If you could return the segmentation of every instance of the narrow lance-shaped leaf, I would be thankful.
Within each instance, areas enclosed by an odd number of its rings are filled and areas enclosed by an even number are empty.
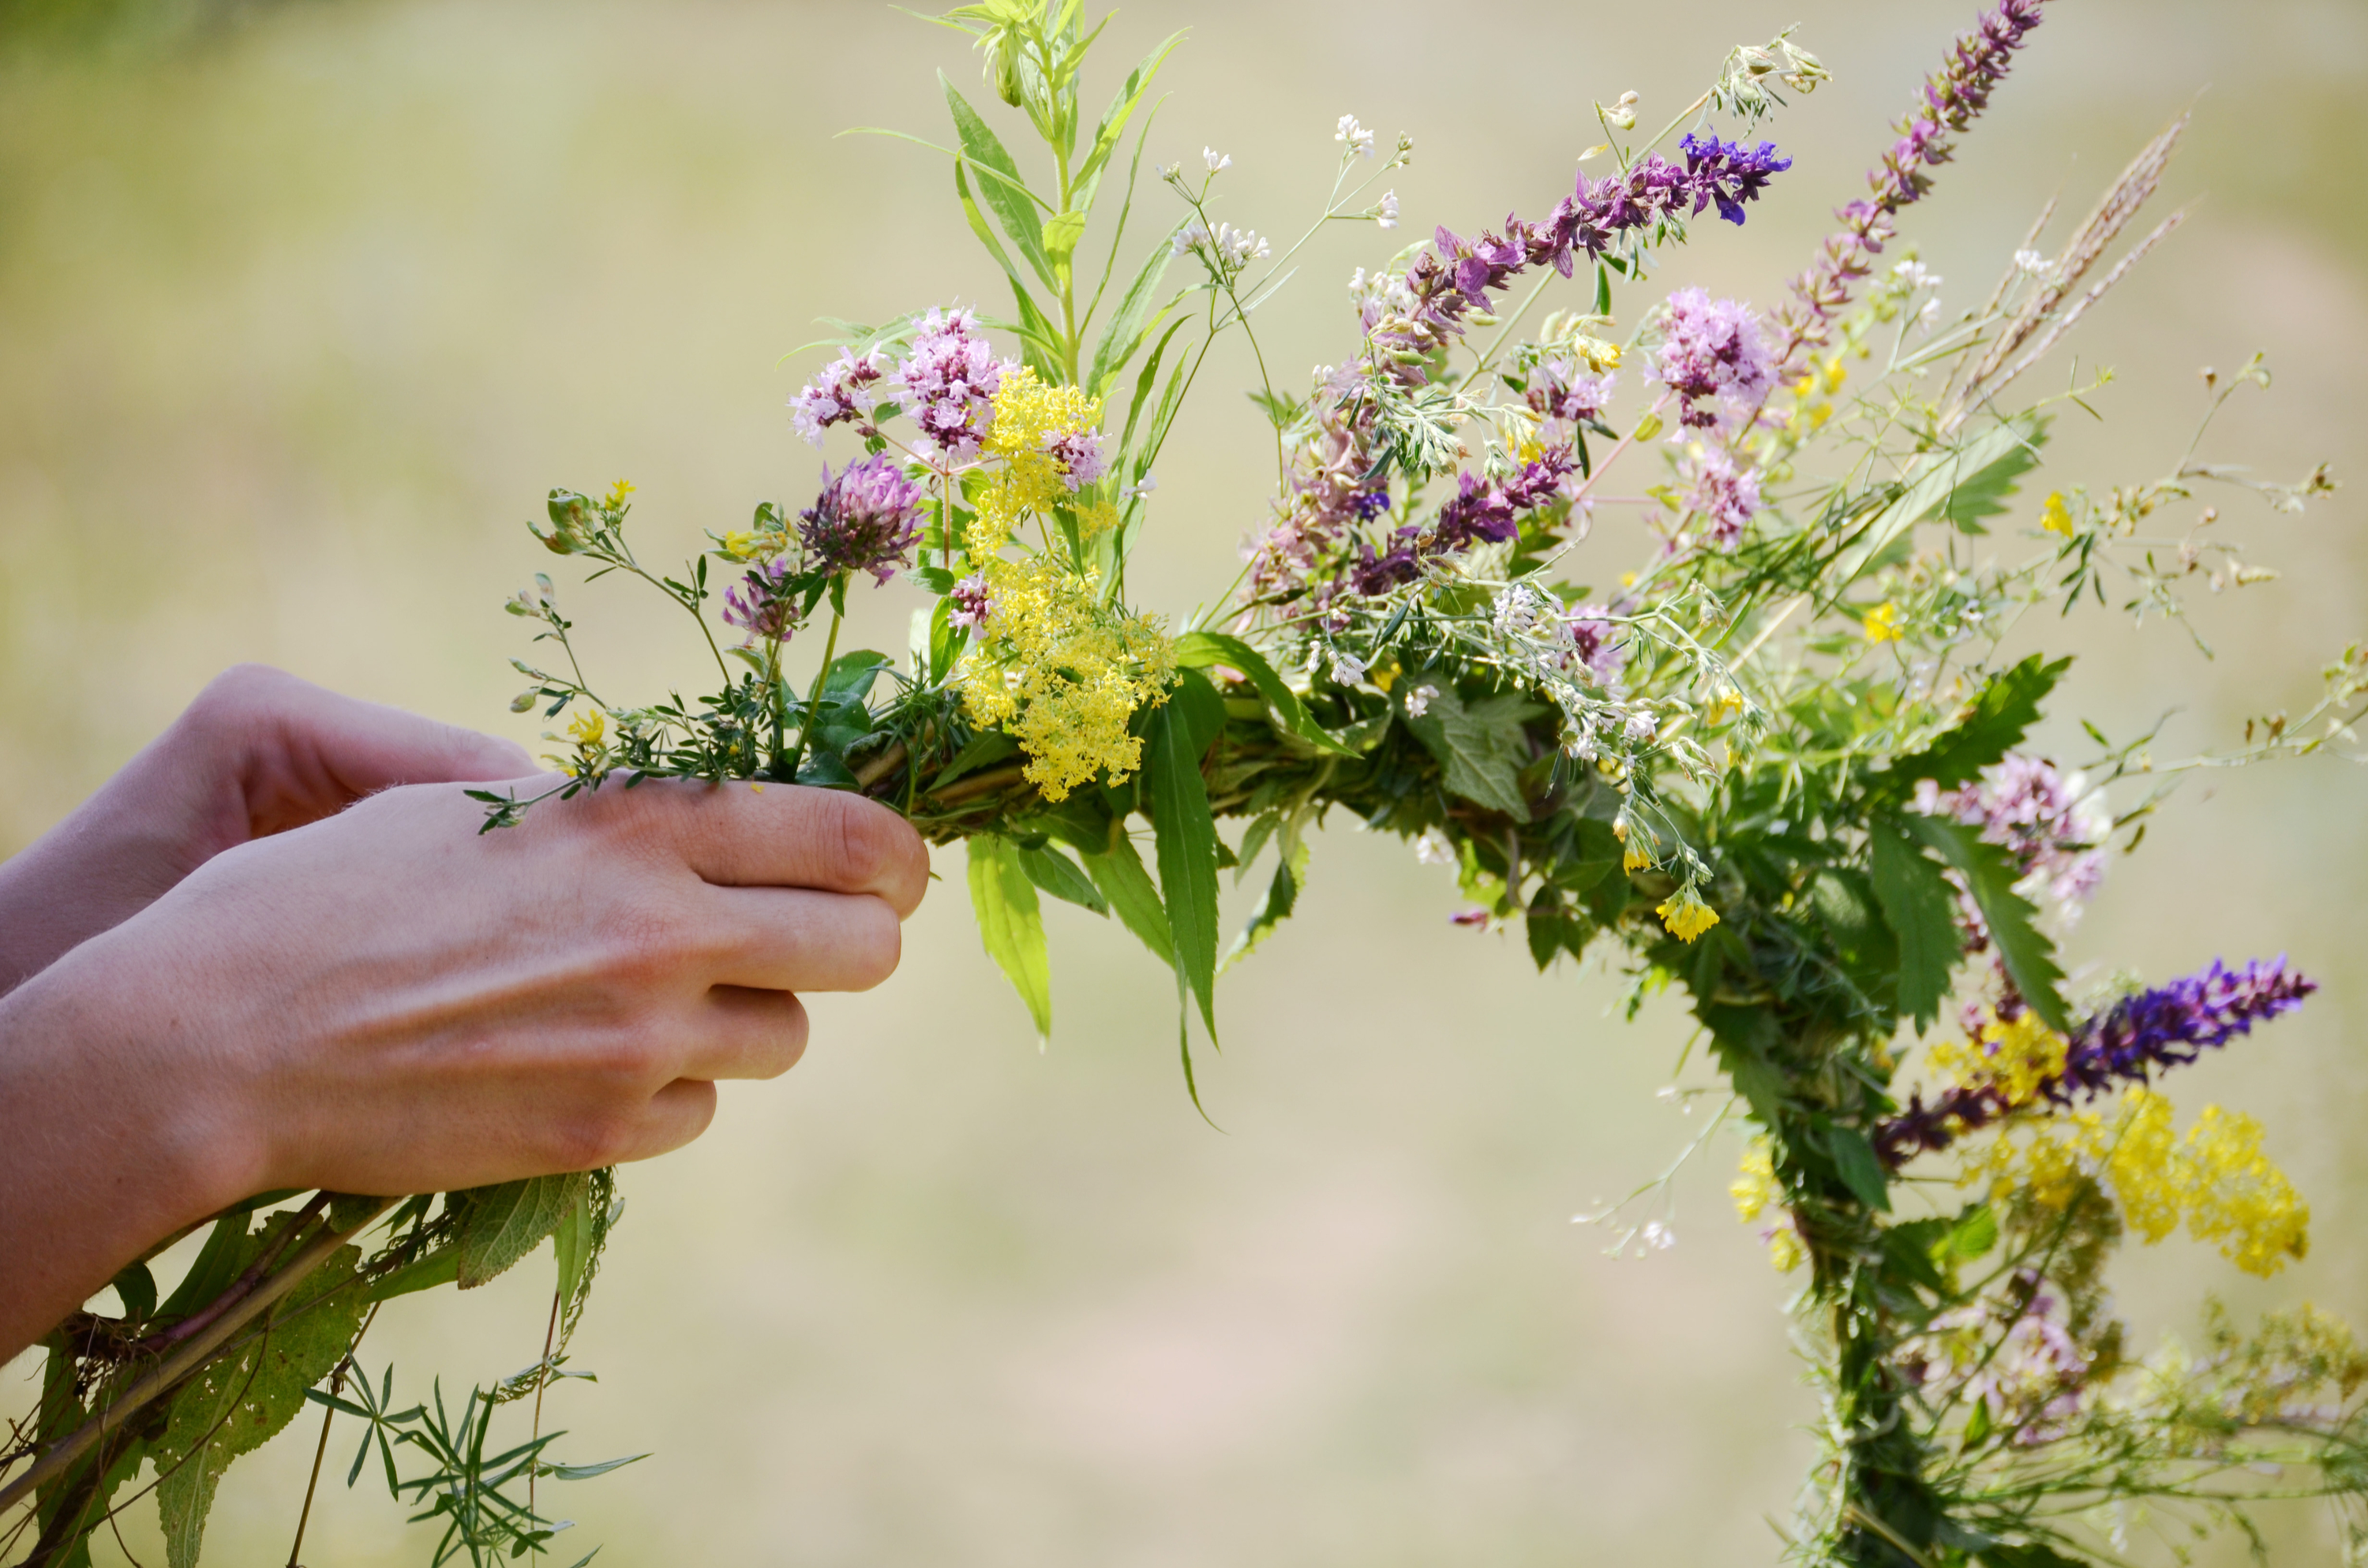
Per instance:
[[[1007,837],[982,835],[968,840],[968,874],[973,907],[984,947],[1028,1006],[1042,1042],[1049,1040],[1052,1024],[1048,953],[1036,892],[1020,863],[1017,848]]]
[[[1038,848],[1019,848],[1020,865],[1030,881],[1042,892],[1107,917],[1110,912],[1109,903],[1082,869],[1059,848],[1050,845]]]
[[[1085,856],[1085,863],[1097,886],[1122,922],[1164,965],[1175,967],[1173,944],[1166,910],[1159,892],[1133,842],[1120,824],[1113,824],[1111,847],[1104,853]]]
[[[1157,862],[1179,978],[1198,1004],[1211,1038],[1214,1040],[1213,985],[1217,951],[1218,883],[1215,826],[1200,766],[1205,744],[1195,720],[1195,688],[1214,701],[1214,693],[1196,672],[1186,671],[1174,696],[1149,715],[1144,767],[1151,796]]]
[[[1029,191],[1012,157],[992,130],[940,72],[939,77],[964,154],[987,171],[981,176],[981,196],[1026,261],[1048,288],[1054,286],[1053,268],[1044,246],[1037,200]]]
[[[1267,660],[1241,638],[1224,633],[1194,631],[1177,639],[1176,654],[1179,667],[1203,668],[1221,664],[1243,674],[1275,710],[1288,731],[1319,748],[1343,756],[1355,755],[1311,721],[1301,699]]]
[[[1309,846],[1295,826],[1285,832],[1274,873],[1266,894],[1224,959],[1225,969],[1252,954],[1276,927],[1294,912],[1311,858]]]
[[[1179,44],[1185,35],[1180,31],[1171,35],[1129,74],[1099,123],[1093,146],[1079,168],[1074,183],[1082,190],[1081,203],[1089,206],[1103,169],[1113,153],[1132,117],[1148,91],[1153,78],[1168,54]]]

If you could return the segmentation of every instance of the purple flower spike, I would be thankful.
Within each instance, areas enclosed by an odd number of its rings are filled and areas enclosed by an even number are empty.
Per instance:
[[[2058,1107],[2095,1098],[2122,1085],[2149,1083],[2155,1073],[2196,1062],[2203,1052],[2248,1034],[2255,1024],[2294,1010],[2317,988],[2317,983],[2286,970],[2284,958],[2265,963],[2257,960],[2232,971],[2216,959],[2206,971],[2123,999],[2074,1029],[2062,1074],[2042,1085],[2040,1095]],[[1895,1167],[1921,1153],[1944,1150],[1959,1138],[1998,1120],[2013,1109],[1996,1085],[1950,1087],[1929,1104],[1917,1093],[1905,1111],[1876,1128],[1873,1142],[1884,1162]]]
[[[836,572],[871,571],[878,582],[885,583],[904,561],[919,532],[921,489],[883,452],[848,465],[835,478],[825,465],[822,491],[814,506],[801,512],[800,537],[817,562]]]

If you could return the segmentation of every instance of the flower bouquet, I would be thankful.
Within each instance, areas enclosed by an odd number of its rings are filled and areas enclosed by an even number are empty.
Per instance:
[[[1175,977],[1181,1080],[1197,1106],[1193,1036],[1217,1037],[1216,980],[1294,912],[1322,823],[1349,817],[1456,873],[1474,926],[1519,927],[1540,968],[1599,954],[1647,993],[1681,986],[1747,1138],[1734,1198],[1783,1273],[1825,1403],[1788,1556],[1876,1568],[2038,1568],[2119,1561],[2130,1516],[2238,1527],[2269,1497],[2331,1498],[2354,1553],[2368,1552],[2368,1351],[2311,1308],[2240,1326],[2214,1308],[2203,1346],[2137,1356],[2101,1284],[2115,1246],[2185,1230],[2256,1276],[2304,1253],[2308,1212],[2248,1117],[2208,1106],[2182,1127],[2158,1081],[2301,1003],[2314,986],[2282,960],[2069,989],[2055,943],[2182,769],[2316,752],[2346,739],[2368,693],[2368,653],[2347,648],[2307,711],[2258,720],[2231,750],[2174,765],[2095,729],[2079,771],[2029,749],[2071,662],[2001,651],[2044,607],[2176,618],[2184,590],[2262,582],[2196,493],[2214,484],[2289,513],[2334,482],[2261,483],[2204,453],[2213,415],[2271,380],[2260,361],[2205,381],[2198,426],[2154,480],[2089,487],[2036,481],[2055,417],[2106,377],[2039,394],[2034,369],[2181,218],[2135,229],[2186,123],[2164,130],[2065,233],[2050,202],[1975,308],[1952,311],[1897,231],[2044,21],[2044,0],[2001,0],[1918,90],[1867,187],[1774,312],[1647,281],[1664,247],[1739,229],[1793,165],[1761,125],[1827,74],[1789,34],[1732,51],[1702,97],[1642,135],[1635,94],[1594,106],[1603,137],[1552,206],[1468,237],[1443,227],[1352,278],[1336,364],[1298,387],[1275,381],[1258,337],[1311,236],[1332,222],[1396,231],[1411,142],[1338,120],[1331,195],[1294,241],[1222,220],[1227,155],[1144,168],[1163,42],[1087,120],[1088,28],[1076,0],[982,0],[939,17],[984,56],[986,111],[948,83],[953,195],[1009,289],[1008,312],[939,301],[878,325],[846,324],[790,415],[826,457],[810,506],[767,504],[677,571],[645,564],[629,537],[632,487],[551,493],[541,543],[592,571],[639,577],[696,626],[714,665],[712,691],[642,701],[593,683],[549,576],[509,603],[546,646],[515,707],[565,720],[557,778],[541,794],[479,793],[493,832],[552,800],[659,777],[861,791],[964,853],[980,937],[1044,1035],[1052,1029],[1045,897],[1119,919]],[[550,1459],[540,1416],[619,1209],[606,1171],[396,1202],[322,1195],[267,1220],[224,1216],[188,1279],[162,1304],[142,1268],[118,1284],[126,1312],[53,1338],[44,1411],[8,1501],[39,1494],[37,1562],[65,1562],[144,1457],[156,1465],[175,1568],[195,1562],[214,1476],[312,1402],[361,1425],[360,1454],[445,1528],[437,1562],[548,1551],[534,1480],[587,1475]],[[1215,343],[1237,333],[1258,371],[1245,459],[1275,470],[1235,583],[1190,616],[1129,565],[1156,512],[1156,467]],[[410,1290],[496,1275],[551,1236],[559,1271],[545,1358],[497,1387],[406,1409],[354,1356],[377,1304]],[[839,646],[849,593],[912,597],[904,656]],[[1645,510],[1651,547],[1624,562],[1591,558],[1590,521],[1612,504]],[[1219,878],[1270,861],[1262,900],[1237,935],[1219,930]],[[1667,1232],[1621,1209],[1615,1249],[1651,1248]],[[497,1411],[532,1399],[524,1438],[489,1439]],[[996,128],[996,104],[1038,145],[1023,162]],[[177,1335],[161,1358],[120,1348]]]

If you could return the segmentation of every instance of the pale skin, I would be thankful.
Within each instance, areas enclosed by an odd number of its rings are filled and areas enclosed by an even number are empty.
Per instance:
[[[0,1362],[32,1342],[157,1242],[253,1194],[294,1187],[381,1195],[439,1191],[646,1158],[696,1139],[714,1116],[717,1080],[778,1076],[799,1059],[808,1027],[798,992],[868,990],[889,975],[928,875],[925,846],[894,812],[843,792],[655,781],[539,806],[521,826],[478,835],[482,811],[459,786],[515,779],[523,794],[549,784],[513,744],[333,694],[276,671],[246,666],[219,677],[176,723],[59,826],[0,868]]]

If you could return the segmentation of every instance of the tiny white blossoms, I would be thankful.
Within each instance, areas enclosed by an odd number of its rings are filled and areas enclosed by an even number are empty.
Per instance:
[[[1353,686],[1364,680],[1368,667],[1365,663],[1352,654],[1336,650],[1331,654],[1330,676],[1335,683],[1343,686]]]
[[[1211,148],[1204,146],[1203,158],[1208,172],[1212,175],[1231,166],[1232,161],[1229,155],[1221,154]]]
[[[1383,230],[1393,230],[1399,225],[1399,202],[1394,188],[1385,192],[1375,208],[1377,226]]]
[[[1172,253],[1180,256],[1200,248],[1209,239],[1209,231],[1201,222],[1196,219],[1187,222],[1171,239]]]
[[[1405,711],[1408,718],[1419,718],[1425,715],[1431,701],[1438,694],[1438,688],[1429,684],[1409,690],[1405,699]]]
[[[1441,829],[1435,826],[1426,830],[1415,842],[1414,848],[1418,863],[1429,865],[1453,865],[1459,858],[1453,843]]]
[[[2052,271],[2052,266],[2047,257],[2035,250],[2024,249],[2016,251],[2012,259],[2014,267],[2019,270],[2032,277],[2043,277]]]
[[[1375,136],[1372,131],[1361,126],[1353,115],[1344,115],[1338,119],[1335,140],[1355,153],[1368,159],[1373,158],[1375,151]]]
[[[1228,269],[1239,269],[1250,260],[1268,257],[1270,248],[1268,241],[1253,232],[1235,229],[1228,223],[1220,223],[1214,237],[1214,245],[1220,260]]]

